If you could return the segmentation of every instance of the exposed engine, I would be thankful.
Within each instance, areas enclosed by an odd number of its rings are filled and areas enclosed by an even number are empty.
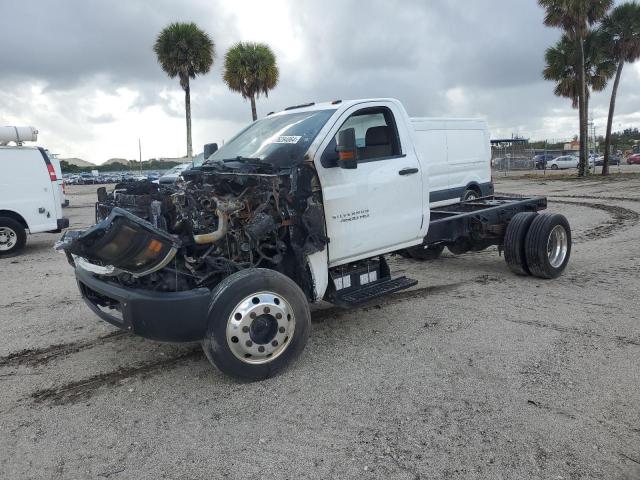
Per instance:
[[[233,167],[220,164],[200,170],[192,170],[183,174],[183,180],[176,185],[160,186],[147,181],[117,185],[114,191],[108,194],[104,188],[99,189],[96,207],[96,221],[106,229],[116,206],[146,221],[164,234],[168,233],[176,239],[177,250],[168,263],[155,271],[141,275],[124,269],[116,270],[110,279],[128,287],[165,291],[185,290],[204,286],[212,289],[225,277],[242,269],[253,267],[276,269],[291,277],[309,293],[311,288],[305,260],[306,256],[324,248],[327,241],[321,195],[315,171],[312,166],[303,164],[284,172],[274,172],[270,165],[244,164]],[[75,239],[70,239],[64,247],[68,254],[76,254],[84,258],[91,257],[90,246],[95,240],[85,240],[81,249]],[[90,258],[93,263],[102,263]]]

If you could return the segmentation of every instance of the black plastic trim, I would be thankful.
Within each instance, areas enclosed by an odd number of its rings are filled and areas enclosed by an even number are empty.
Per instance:
[[[494,193],[494,187],[492,182],[488,182],[484,183],[472,183],[465,186],[435,191],[430,192],[430,203],[438,202],[453,199],[460,199],[467,189],[473,187],[478,187],[480,191],[481,197],[489,196]]]
[[[182,342],[199,341],[205,337],[207,326],[207,314],[211,293],[209,289],[203,288],[177,292],[159,292],[127,288],[99,279],[92,274],[78,267],[75,271],[77,282],[83,298],[91,310],[102,319],[122,329],[143,337],[161,341]],[[100,304],[109,304],[122,316],[111,315],[100,308]]]

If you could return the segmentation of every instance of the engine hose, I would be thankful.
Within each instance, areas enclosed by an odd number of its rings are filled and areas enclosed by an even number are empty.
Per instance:
[[[225,236],[227,232],[228,222],[228,215],[220,210],[216,210],[216,214],[218,215],[218,225],[216,230],[212,232],[203,234],[193,235],[193,238],[196,244],[208,244],[213,243],[221,239]]]

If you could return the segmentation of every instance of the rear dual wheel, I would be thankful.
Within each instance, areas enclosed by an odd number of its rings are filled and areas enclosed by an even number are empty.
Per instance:
[[[568,220],[561,214],[548,214],[546,215],[538,215],[531,224],[525,240],[525,250],[527,265],[531,274],[537,277],[546,279],[557,278],[564,270],[569,260],[571,251],[571,232]]]
[[[515,215],[508,224],[505,234],[504,241],[504,250],[505,260],[510,270],[516,274],[525,276],[531,274],[526,262],[525,245],[525,241],[526,235],[532,222],[538,215],[532,212],[522,212]]]
[[[515,215],[507,227],[504,240],[504,249],[506,263],[513,272],[520,275],[531,275],[541,278],[549,279],[558,277],[566,267],[569,260],[571,249],[571,232],[568,220],[561,214],[545,214],[539,215],[532,212],[523,212]]]
[[[306,346],[310,329],[310,313],[307,298],[295,282],[281,273],[266,269],[247,269],[229,276],[220,283],[213,292],[209,310],[208,331],[202,343],[203,349],[211,363],[224,373],[234,377],[252,381],[264,379],[274,375],[295,359]]]

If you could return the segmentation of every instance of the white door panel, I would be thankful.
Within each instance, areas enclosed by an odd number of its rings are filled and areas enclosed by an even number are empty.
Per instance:
[[[423,171],[413,148],[413,141],[403,124],[405,114],[392,102],[381,101],[370,104],[357,105],[346,111],[335,124],[321,144],[315,161],[322,187],[325,216],[327,225],[329,266],[337,265],[401,248],[409,243],[418,243],[422,237],[423,209]],[[390,157],[359,161],[356,169],[326,168],[321,166],[320,157],[344,123],[348,128],[360,124],[350,116],[361,109],[386,108],[395,118],[398,129],[400,148]],[[357,132],[357,139],[366,136],[366,125]],[[413,173],[405,175],[398,173],[404,169],[414,169]]]
[[[417,162],[401,158],[376,161],[359,164],[357,169],[351,170],[332,168],[323,179],[323,197],[327,226],[327,232],[330,239],[329,248],[330,264],[371,252],[377,252],[420,237],[421,217],[419,211],[422,201],[422,186],[420,172],[410,175],[399,175],[399,171],[405,168],[418,168]],[[344,188],[345,182],[351,188]]]

